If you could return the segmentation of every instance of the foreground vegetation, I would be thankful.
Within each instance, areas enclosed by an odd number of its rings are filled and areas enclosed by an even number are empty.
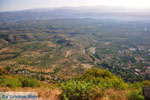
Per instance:
[[[7,75],[3,72],[5,71],[1,69],[1,73],[4,73],[0,75],[0,87],[1,87],[0,91],[3,91],[2,88],[6,88],[9,87],[10,89],[31,87],[31,88],[35,89],[34,92],[37,89],[48,89],[53,90],[55,86],[55,88],[59,88],[60,93],[57,94],[57,98],[59,97],[60,100],[97,100],[102,99],[102,100],[106,98],[110,100],[144,100],[144,97],[142,93],[142,88],[145,86],[150,86],[150,81],[136,82],[134,84],[132,83],[127,83],[119,77],[114,75],[110,72],[108,70],[104,70],[98,68],[94,68],[86,70],[82,75],[81,75],[76,78],[72,78],[63,82],[55,84],[51,84],[40,82],[40,81],[33,77],[16,75],[7,74]]]
[[[130,83],[125,83],[121,78],[114,75],[107,70],[102,70],[98,68],[93,68],[86,71],[86,72],[79,77],[75,79],[72,79],[61,84],[61,88],[63,92],[62,93],[61,98],[62,96],[63,100],[94,100],[97,98],[104,98],[106,97],[110,99],[108,100],[125,100],[123,99],[130,100],[144,100],[144,98],[142,92],[142,87],[146,86],[150,86],[150,81],[146,81],[132,84]],[[114,94],[114,92],[119,91],[123,93],[124,93],[124,95],[120,94],[122,93]],[[111,91],[109,95],[108,92],[110,91]]]

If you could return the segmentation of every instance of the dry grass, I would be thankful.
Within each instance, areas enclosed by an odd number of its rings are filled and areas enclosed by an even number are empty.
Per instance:
[[[105,92],[105,96],[102,98],[97,98],[94,100],[126,100],[126,93],[130,92],[128,91],[130,90],[117,90],[111,89],[107,89]]]
[[[0,87],[0,92],[38,92],[38,94],[39,100],[60,100],[59,97],[59,96],[61,93],[61,92],[56,86],[48,84],[44,84],[42,85],[40,86],[42,87],[34,88],[28,88],[30,87],[22,88],[12,88],[4,87]]]
[[[93,65],[89,64],[81,64],[82,67],[88,69],[93,67]]]
[[[0,44],[4,45],[2,44],[8,44],[8,42],[6,40],[2,39],[0,39]]]
[[[72,51],[71,50],[67,50],[69,51],[66,51],[66,53],[65,57],[68,57],[72,55]]]
[[[2,48],[0,51],[0,53],[7,51],[9,48]]]

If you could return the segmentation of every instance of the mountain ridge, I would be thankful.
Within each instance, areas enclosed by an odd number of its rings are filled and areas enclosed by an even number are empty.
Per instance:
[[[140,17],[149,18],[150,16],[148,9],[144,10],[140,9],[139,10],[134,9],[132,10],[124,8],[110,7],[105,6],[103,7],[99,7],[93,6],[95,7],[70,7],[52,8],[41,8],[25,10],[17,11],[1,12],[0,15],[0,22],[10,22],[26,20],[35,20],[52,19],[60,19],[77,18],[97,18],[95,19],[104,18],[111,18],[115,16],[116,17]]]

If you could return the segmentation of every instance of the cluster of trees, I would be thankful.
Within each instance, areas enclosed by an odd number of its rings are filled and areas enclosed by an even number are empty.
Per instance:
[[[144,75],[136,76],[134,73],[134,68],[130,69],[131,70],[126,70],[121,67],[123,66],[114,66],[110,64],[103,62],[104,63],[99,63],[98,65],[100,68],[109,69],[109,71],[113,73],[118,76],[119,76],[127,82],[129,82],[133,83],[135,81],[139,81],[140,82],[145,80],[149,80],[150,79],[148,75]]]
[[[12,88],[21,87],[39,87],[40,86],[40,82],[35,78],[27,76],[18,75],[14,75],[8,74],[7,73],[10,69],[11,68],[7,67],[4,69],[5,68],[0,68],[0,87],[8,87]]]
[[[0,87],[8,87],[12,88],[21,87],[39,87],[40,85],[40,83],[37,79],[29,77],[24,77],[16,75],[2,75],[4,76],[0,76]]]

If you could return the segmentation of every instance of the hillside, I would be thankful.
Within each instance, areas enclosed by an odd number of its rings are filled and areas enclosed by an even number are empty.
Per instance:
[[[126,19],[115,14],[115,17],[107,18],[102,17],[97,19],[92,17],[86,18],[86,12],[84,16],[78,16],[79,12],[78,12],[72,8],[65,8],[60,11],[55,9],[51,10],[47,9],[40,9],[23,11],[13,12],[8,12],[0,13],[0,92],[9,91],[21,91],[28,92],[26,91],[38,92],[41,99],[46,98],[54,100],[144,100],[142,92],[142,88],[146,86],[150,86],[150,63],[150,25],[149,18],[138,16],[126,16]],[[62,16],[60,12],[63,12],[64,16]],[[67,15],[71,13],[71,17]],[[54,19],[51,15],[55,16]],[[56,17],[61,15],[61,17]]]
[[[11,68],[10,72],[18,74],[18,73],[25,74],[34,73],[35,75],[42,74],[46,77],[50,78],[49,82],[53,81],[56,77],[59,81],[62,80],[67,79],[72,76],[76,77],[75,76],[82,73],[86,69],[91,68],[95,66],[99,66],[101,68],[107,68],[113,73],[122,77],[126,81],[131,81],[129,82],[137,81],[141,81],[150,79],[149,76],[150,57],[149,59],[150,47],[149,43],[150,38],[149,34],[150,30],[149,31],[150,24],[146,21],[137,21],[133,22],[128,21],[124,21],[92,19],[54,19],[52,20],[22,21],[18,22],[2,23],[0,30],[0,67],[7,67]],[[24,69],[28,73],[23,73]],[[145,32],[145,27],[148,29]]]

